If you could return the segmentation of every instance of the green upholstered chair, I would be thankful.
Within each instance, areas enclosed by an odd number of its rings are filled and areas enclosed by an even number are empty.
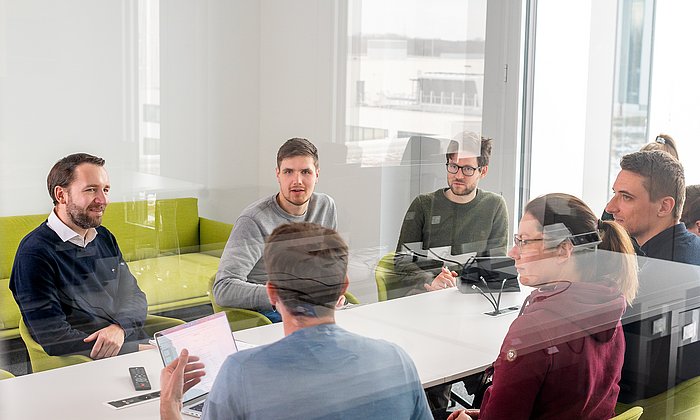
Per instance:
[[[215,275],[210,278],[209,285],[209,295],[214,313],[225,312],[232,331],[237,331],[264,325],[267,325],[272,323],[267,317],[255,311],[240,308],[224,307],[217,304],[214,297],[212,289],[216,277]]]
[[[76,355],[52,356],[46,353],[41,345],[34,340],[22,319],[20,317],[19,326],[20,336],[24,342],[28,352],[33,372],[38,372],[68,366],[85,362],[92,361],[92,359],[83,355]],[[150,337],[157,331],[185,323],[184,321],[173,318],[162,317],[160,316],[148,315],[144,326],[144,330]]]
[[[33,372],[39,372],[86,362],[93,360],[83,355],[52,356],[46,353],[41,345],[34,340],[24,322],[20,317],[19,326],[20,335],[28,351]]]
[[[395,271],[395,253],[391,252],[382,257],[378,262],[375,268],[375,278],[378,294],[378,301],[384,301],[404,297],[411,290],[411,286],[406,286],[401,280],[401,275]]]
[[[0,380],[8,379],[16,377],[13,374],[7,371],[0,369]]]
[[[643,408],[645,418],[655,419],[659,418],[688,419],[696,419],[700,418],[700,377],[696,377],[685,381],[666,391],[652,397],[629,404],[618,403],[616,407],[616,412],[620,413],[634,406],[639,406]]]
[[[377,287],[378,297],[378,301],[384,301],[388,300],[387,291],[387,285],[389,283],[389,277],[394,275],[394,253],[389,253],[380,259],[375,269],[375,280]]]
[[[642,415],[644,410],[640,406],[635,406],[616,416],[610,420],[638,420]]]
[[[360,302],[351,292],[347,291],[346,292],[344,295],[346,299],[347,303],[354,304],[360,304]]]

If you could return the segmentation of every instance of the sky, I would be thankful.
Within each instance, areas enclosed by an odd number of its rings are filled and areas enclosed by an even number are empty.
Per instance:
[[[486,11],[486,0],[356,0],[355,7],[361,8],[361,30],[364,35],[371,34],[383,34],[388,33],[402,35],[412,38],[432,38],[448,40],[469,40],[485,38]]]

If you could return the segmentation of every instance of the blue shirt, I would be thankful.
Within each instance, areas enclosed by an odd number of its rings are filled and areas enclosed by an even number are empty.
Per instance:
[[[367,338],[349,332],[333,324],[325,324],[299,330],[275,343],[236,353],[228,357],[216,379],[205,406],[203,419],[331,419],[432,419],[425,395],[414,365],[408,355],[396,345],[384,341]]]

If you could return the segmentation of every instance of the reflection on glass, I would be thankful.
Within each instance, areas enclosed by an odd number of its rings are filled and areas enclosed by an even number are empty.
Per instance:
[[[612,114],[610,169],[610,186],[619,170],[619,162],[621,157],[638,149],[647,142],[649,137],[647,132],[649,112],[651,58],[652,46],[653,0],[624,0],[619,2],[616,55],[614,98]]]
[[[359,1],[351,2],[349,17],[349,53],[347,63],[346,143],[350,150],[355,149],[358,153],[350,154],[348,163],[360,163],[364,166],[379,166],[399,162],[409,138],[415,136],[450,138],[466,129],[480,134],[483,96],[486,2],[482,0],[457,0],[434,2],[422,0],[412,1],[410,6],[398,1]]]

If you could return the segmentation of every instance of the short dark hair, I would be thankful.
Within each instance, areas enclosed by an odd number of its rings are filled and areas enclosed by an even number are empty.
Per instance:
[[[75,169],[82,164],[87,163],[99,166],[104,166],[106,160],[86,153],[76,153],[65,157],[56,162],[50,171],[47,177],[47,185],[48,191],[54,205],[58,204],[55,194],[55,187],[58,186],[65,188],[69,186],[74,180]]]
[[[643,185],[650,195],[651,200],[656,201],[664,197],[669,196],[673,198],[675,202],[673,213],[675,220],[680,217],[685,199],[685,180],[683,167],[679,161],[666,152],[658,150],[652,151],[642,151],[636,152],[626,155],[621,159],[620,166],[622,170],[630,171],[643,177],[644,179]]]
[[[683,209],[682,215],[680,220],[689,228],[694,225],[696,221],[700,220],[700,197],[697,197],[693,200],[687,201]]]
[[[489,166],[489,164],[492,148],[493,138],[486,138],[475,133],[466,131],[461,133],[453,140],[449,143],[446,155],[446,163],[449,163],[450,158],[454,158],[452,156],[460,151],[467,151],[475,153],[471,156],[475,156],[477,147],[479,148],[479,155],[477,156],[477,163],[479,167]]]
[[[659,134],[654,141],[646,144],[639,151],[647,151],[658,150],[663,151],[668,153],[676,159],[678,159],[678,153],[674,139],[670,135],[664,134]]]
[[[316,146],[307,139],[303,138],[291,138],[284,143],[279,149],[277,155],[277,167],[279,168],[283,159],[299,156],[309,156],[313,158],[315,167],[318,167],[318,152]]]
[[[264,260],[269,282],[278,292],[279,298],[292,313],[298,316],[326,316],[332,313],[344,287],[348,263],[348,246],[336,231],[311,223],[292,223],[276,227],[266,241],[264,252]]]
[[[685,199],[686,199],[685,203],[691,203],[695,201],[696,199],[700,198],[700,184],[693,184],[695,185],[690,185],[686,186],[686,195]]]

